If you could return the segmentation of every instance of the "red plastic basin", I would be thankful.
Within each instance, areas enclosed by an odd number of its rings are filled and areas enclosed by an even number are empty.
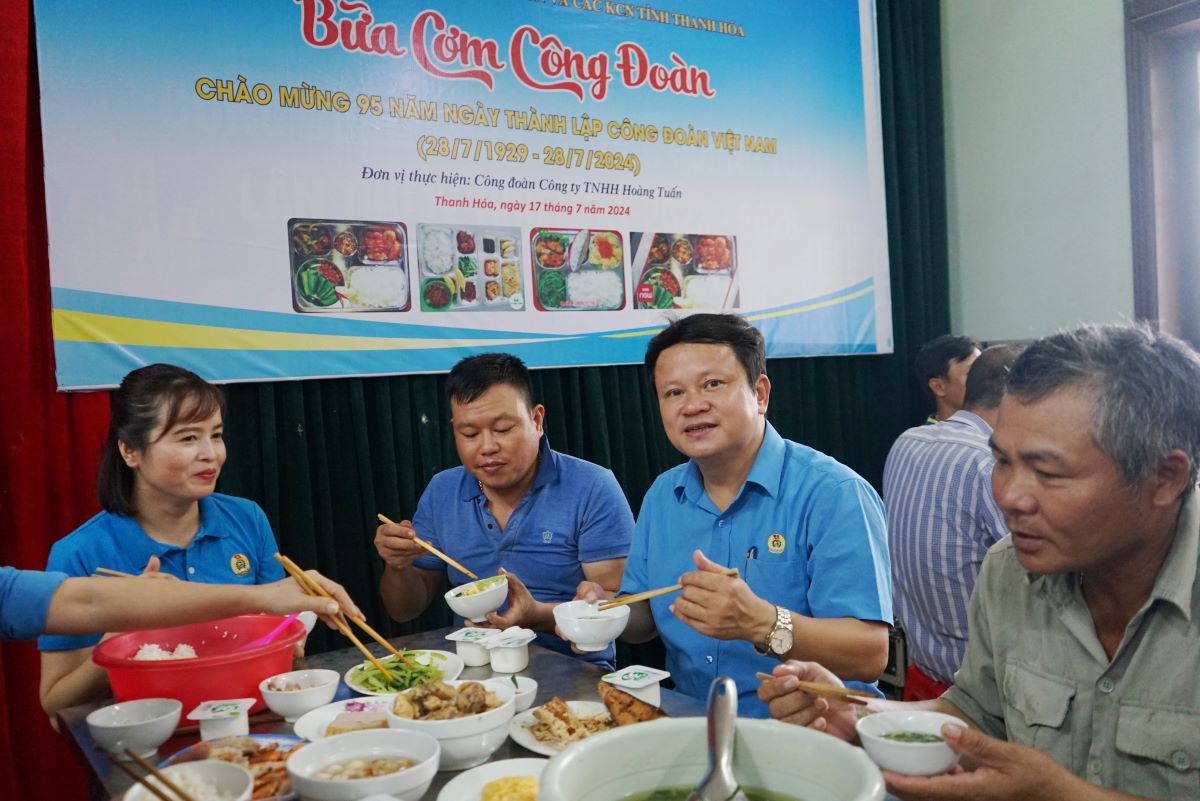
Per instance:
[[[293,647],[306,636],[303,623],[296,619],[270,643],[236,653],[237,648],[266,634],[282,622],[283,616],[265,615],[245,615],[202,623],[162,629],[123,633],[102,641],[93,649],[92,660],[107,670],[114,697],[118,701],[150,697],[176,698],[182,702],[184,716],[203,701],[221,699],[256,698],[252,713],[266,707],[257,686],[266,677],[291,670]],[[169,651],[182,643],[190,644],[197,653],[197,658],[162,660],[133,660],[140,646],[152,642]]]

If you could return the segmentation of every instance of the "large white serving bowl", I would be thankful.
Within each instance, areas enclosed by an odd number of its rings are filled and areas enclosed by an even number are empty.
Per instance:
[[[251,799],[254,781],[253,775],[243,766],[221,760],[201,760],[172,765],[159,769],[166,777],[186,791],[194,790],[197,782],[212,786],[217,792],[234,801],[247,801]],[[135,784],[124,797],[125,801],[158,801],[158,797],[140,784]],[[193,797],[198,797],[198,793],[192,792]]]
[[[497,610],[504,604],[508,593],[508,583],[506,575],[499,575],[482,579],[452,588],[444,596],[447,603],[454,612],[465,619],[478,623],[486,620],[486,614]],[[486,584],[486,588],[472,595],[461,594],[470,588]]]
[[[127,747],[144,758],[153,757],[161,744],[171,737],[181,717],[182,705],[179,700],[171,698],[146,698],[112,704],[95,710],[88,714],[86,721],[93,740],[103,749],[118,759],[127,761],[132,759],[123,752]]]
[[[540,780],[539,801],[612,801],[659,788],[694,787],[707,771],[706,719],[697,717],[658,720],[621,727],[576,742],[551,760]],[[881,773],[863,751],[829,735],[773,720],[738,719],[735,737],[734,774],[742,788],[758,788],[805,801],[881,801],[886,795]]]
[[[287,721],[293,723],[302,715],[314,709],[331,703],[337,691],[342,676],[335,671],[326,669],[308,669],[281,673],[263,680],[258,687],[268,707]],[[267,689],[272,682],[288,682],[298,684],[302,689],[284,691]]]
[[[941,736],[941,727],[947,723],[964,725],[962,720],[947,714],[930,711],[912,711],[894,710],[865,716],[857,722],[856,727],[864,749],[874,762],[883,768],[905,774],[923,776],[940,774],[950,770],[959,760],[959,755],[942,740],[932,743],[913,743],[884,739],[881,735],[898,732],[913,732]]]
[[[312,801],[353,801],[377,794],[386,794],[402,801],[418,801],[429,788],[438,769],[441,750],[438,741],[432,736],[418,732],[393,729],[375,729],[352,732],[317,741],[293,752],[286,764],[294,788],[302,798]],[[368,759],[380,757],[406,758],[415,761],[413,766],[393,774],[361,779],[317,779],[314,774],[330,765],[358,758]]]
[[[622,633],[628,621],[630,613],[628,604],[604,611],[598,611],[595,605],[582,600],[576,600],[556,605],[553,609],[553,614],[557,627],[564,637],[574,643],[579,650],[591,652],[603,650]]]
[[[440,770],[459,770],[482,764],[500,747],[508,736],[509,724],[515,712],[515,687],[507,680],[488,679],[482,682],[488,690],[494,691],[502,703],[499,707],[480,714],[444,720],[414,720],[396,716],[390,706],[387,714],[390,727],[394,729],[422,732],[437,738],[442,749]],[[445,682],[454,687],[466,683],[462,680]]]

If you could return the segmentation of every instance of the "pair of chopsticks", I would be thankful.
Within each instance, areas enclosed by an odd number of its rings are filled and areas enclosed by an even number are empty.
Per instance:
[[[133,574],[117,570],[115,570],[103,567],[98,567],[93,571],[93,575],[97,575],[117,577],[134,577]]]
[[[394,680],[392,674],[384,667],[351,630],[346,622],[348,618],[410,668],[416,666],[363,620],[342,610],[333,618],[336,626],[368,659],[389,681]],[[275,558],[283,566],[285,570],[308,594],[328,598],[332,598],[326,590],[315,582],[289,558],[276,552]]]
[[[414,535],[413,539],[418,545],[448,564],[454,567],[474,580],[478,580],[478,576],[444,553],[428,542]],[[381,513],[377,513],[377,517],[382,523],[390,525],[395,525],[394,521]]]
[[[129,748],[125,748],[124,752],[145,771],[145,775],[138,773],[121,761],[114,761],[114,764],[131,778],[163,801],[196,801],[193,797],[173,782],[169,778],[138,754]],[[161,787],[150,781],[147,777],[151,775],[161,783]],[[175,795],[168,795],[163,788],[169,791]]]
[[[681,590],[683,584],[677,583],[673,585],[654,589],[630,595],[621,596],[620,598],[610,599],[600,602],[597,606],[597,611],[603,611],[638,602]],[[738,568],[725,568],[724,573],[728,576],[736,578],[739,574]]]
[[[810,695],[840,700],[852,704],[866,706],[868,700],[876,697],[872,694],[849,688],[828,684],[804,681],[800,680],[797,687]],[[780,678],[769,674],[756,671],[756,677],[764,681]]]

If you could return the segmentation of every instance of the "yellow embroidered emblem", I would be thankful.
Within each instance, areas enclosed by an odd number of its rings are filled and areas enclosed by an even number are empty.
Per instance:
[[[767,541],[767,547],[769,552],[773,554],[782,554],[786,547],[786,540],[780,533],[775,533],[770,535]]]
[[[242,577],[248,575],[251,569],[250,560],[244,554],[238,553],[232,556],[230,560],[230,566],[233,573],[237,576]]]

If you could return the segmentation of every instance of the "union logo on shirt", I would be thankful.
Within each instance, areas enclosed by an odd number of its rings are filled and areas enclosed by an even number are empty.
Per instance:
[[[786,540],[780,533],[773,533],[768,537],[767,544],[768,551],[773,554],[782,554],[786,547]]]
[[[239,553],[235,553],[230,560],[230,566],[232,571],[236,576],[243,577],[249,574],[251,569],[251,563],[246,555]]]
[[[553,533],[549,530],[544,530],[542,533],[542,540],[544,544],[550,544],[553,539]]]

